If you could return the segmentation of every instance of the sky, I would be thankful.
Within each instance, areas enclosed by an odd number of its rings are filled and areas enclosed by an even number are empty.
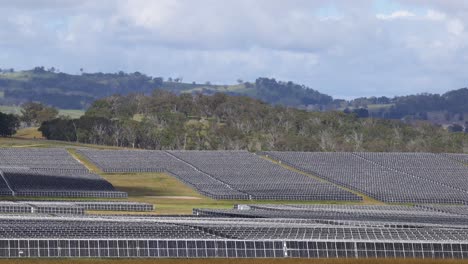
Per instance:
[[[85,72],[141,72],[151,76],[180,77],[187,82],[230,84],[239,79],[252,82],[258,77],[269,77],[285,81],[292,81],[338,98],[347,99],[364,96],[392,96],[427,92],[440,93],[468,86],[468,1],[462,0],[295,0],[65,0],[0,0],[0,68],[30,69],[36,66],[54,67],[63,72],[79,74],[82,67]]]

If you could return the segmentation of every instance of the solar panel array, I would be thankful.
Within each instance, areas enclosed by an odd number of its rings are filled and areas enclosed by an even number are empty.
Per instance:
[[[112,173],[121,172],[167,172],[184,183],[190,186],[202,194],[215,199],[239,199],[241,200],[248,199],[248,195],[233,189],[209,175],[198,170],[192,166],[176,158],[172,155],[164,151],[121,150],[103,150],[81,149],[77,151],[91,161],[104,172]]]
[[[27,204],[32,207],[31,208],[31,212],[33,213],[42,214],[84,214],[85,212],[84,208],[83,208],[72,203],[54,202],[28,202]]]
[[[468,189],[463,178],[468,176],[468,171],[467,167],[438,155],[425,153],[330,153],[308,152],[264,152],[269,156],[302,171],[321,177],[335,183],[363,193],[380,201],[405,203],[409,202],[422,203],[468,203]]]
[[[99,201],[0,201],[0,213],[24,213],[47,214],[84,214],[86,210],[101,211],[118,211],[141,212],[149,212],[154,210],[153,204],[134,202],[121,202]]]
[[[230,199],[277,200],[361,200],[362,198],[352,193],[337,187],[329,183],[306,176],[302,174],[288,170],[279,165],[263,159],[254,154],[244,151],[132,151],[98,150],[82,149],[78,151],[105,172],[146,172],[150,171],[159,172],[164,171],[176,177],[185,183],[191,186],[204,195],[218,199]]]
[[[29,205],[21,203],[6,201],[1,201],[0,204],[0,213],[30,213],[32,212],[32,208]]]
[[[446,205],[428,204],[418,204],[415,206],[423,208],[427,210],[431,210],[441,212],[449,213],[457,215],[468,216],[468,206],[454,205]]]
[[[89,201],[84,201],[82,202],[74,202],[72,203],[87,210],[102,211],[120,211],[147,212],[154,211],[154,204],[135,202],[111,202]]]
[[[90,173],[86,167],[76,160],[64,149],[52,148],[54,149],[38,149],[32,148],[24,149],[0,148],[0,195],[7,196],[23,196],[30,197],[34,196],[47,197],[90,197],[113,198],[122,198],[127,197],[126,193],[116,191],[111,184],[96,174]]]
[[[445,154],[441,154],[448,158],[452,159],[465,164],[468,165],[468,154],[463,154],[451,153],[447,153]]]
[[[468,219],[464,216],[446,211],[437,211],[429,208],[418,206],[390,206],[386,205],[378,206],[333,205],[239,205],[237,209],[194,209],[194,215],[215,217],[270,218],[282,218],[305,219],[323,220],[337,222],[350,221],[354,222],[358,221],[363,222],[373,222],[373,225],[382,222],[391,223],[396,226],[403,226],[409,223],[416,224],[424,224],[451,225],[455,226],[460,225],[468,225]]]
[[[443,156],[430,153],[381,153],[359,152],[355,154],[379,165],[383,167],[422,179],[446,186],[465,191],[468,191],[468,167],[460,163],[447,158]]]
[[[66,149],[54,148],[0,148],[0,166],[8,168],[9,167],[15,168],[16,167],[34,169],[43,169],[47,170],[51,169],[66,170],[88,171],[86,167],[73,158]]]
[[[296,172],[288,170],[279,165],[273,163],[247,151],[171,151],[170,153],[192,165],[199,170],[204,172],[227,184],[234,189],[238,190],[249,195],[250,199],[265,200],[357,200],[361,199],[360,197],[326,182],[318,180]]]
[[[395,225],[388,221],[381,222],[365,221],[342,221],[318,219],[303,219],[277,218],[284,215],[280,211],[321,210],[327,208],[337,211],[385,211],[389,215],[398,212],[428,212],[437,216],[443,213],[412,207],[371,207],[301,206],[295,205],[287,206],[259,205],[259,208],[245,208],[241,211],[271,210],[279,213],[276,218],[226,218],[182,217],[108,216],[64,215],[56,216],[36,215],[27,217],[19,215],[0,215],[0,257],[8,258],[17,257],[102,257],[203,258],[262,258],[266,257],[279,258],[376,258],[468,258],[468,225],[453,226],[449,225],[411,223]]]

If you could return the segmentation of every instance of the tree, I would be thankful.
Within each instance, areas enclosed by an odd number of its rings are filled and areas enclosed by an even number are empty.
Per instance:
[[[38,126],[44,122],[49,121],[57,117],[58,113],[59,113],[57,109],[53,107],[46,106],[41,103],[33,102],[29,102],[22,105],[21,113],[22,113],[21,121],[25,122],[29,126],[33,125]]]
[[[45,66],[38,66],[34,68],[33,71],[33,72],[38,74],[45,73],[46,71],[44,67]]]
[[[38,131],[42,132],[42,134],[46,139],[50,139],[68,141],[75,141],[77,140],[75,127],[74,120],[59,118],[57,118],[52,120],[43,122],[39,128]]]
[[[17,129],[19,128],[19,120],[15,115],[11,114],[7,114],[0,112],[0,136],[5,137],[9,137],[15,134]]]
[[[163,84],[164,79],[161,77],[156,77],[152,79],[154,80],[153,81],[156,87],[161,87]]]
[[[48,139],[77,140],[78,142],[148,149],[217,149],[229,150],[244,149],[254,151],[271,150],[288,151],[395,151],[458,152],[462,152],[468,141],[468,133],[451,133],[442,127],[430,125],[425,122],[409,124],[396,120],[391,120],[368,118],[360,118],[351,110],[347,109],[348,114],[340,112],[313,112],[286,107],[279,105],[273,106],[248,97],[234,96],[218,93],[211,95],[184,93],[178,95],[165,90],[155,90],[152,95],[139,95],[113,96],[96,101],[81,118],[70,121],[62,118],[60,122],[55,120],[43,124],[41,130]],[[364,110],[361,116],[367,115]]]
[[[367,118],[369,117],[369,113],[367,109],[363,108],[357,108],[359,109],[355,109],[352,111],[357,117],[362,118]]]
[[[448,130],[451,132],[464,132],[464,127],[458,124],[451,124],[453,125],[448,126]]]

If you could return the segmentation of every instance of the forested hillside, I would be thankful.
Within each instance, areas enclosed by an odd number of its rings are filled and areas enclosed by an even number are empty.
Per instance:
[[[422,94],[392,97],[370,97],[358,98],[350,101],[334,98],[311,88],[288,81],[280,81],[268,78],[258,78],[253,82],[245,82],[239,79],[236,84],[226,85],[214,85],[208,81],[202,84],[184,82],[182,77],[174,78],[152,77],[138,72],[132,73],[119,72],[115,73],[87,73],[83,71],[80,75],[73,75],[59,72],[53,68],[37,67],[29,71],[0,70],[0,105],[19,105],[26,102],[35,101],[62,109],[88,109],[95,100],[118,94],[125,95],[132,93],[138,93],[148,95],[155,89],[160,89],[178,94],[182,93],[212,95],[216,93],[222,93],[235,96],[247,96],[274,105],[288,106],[311,111],[336,111],[353,112],[362,117],[373,117],[404,120],[409,123],[419,120],[425,120],[435,124],[452,125],[454,131],[468,131],[468,89],[464,88],[447,92],[443,94]]]
[[[44,122],[40,129],[46,138],[59,140],[76,141],[87,143],[150,149],[247,149],[251,151],[268,150],[321,151],[416,151],[439,152],[463,152],[464,148],[468,150],[468,135],[464,133],[450,133],[440,127],[424,123],[409,125],[400,121],[368,118],[358,118],[355,113],[347,114],[340,111],[320,112],[313,112],[280,106],[273,106],[248,97],[232,96],[219,93],[210,96],[199,94],[176,94],[162,90],[156,90],[149,96],[135,94],[124,96],[113,96],[95,101],[83,117],[76,119],[66,119],[60,118]]]
[[[132,73],[83,73],[79,75],[74,75],[58,72],[52,68],[37,67],[32,70],[16,72],[12,70],[1,70],[0,75],[0,90],[3,96],[0,101],[0,105],[16,105],[30,101],[36,101],[62,109],[87,109],[94,100],[117,94],[125,95],[131,93],[137,93],[150,94],[155,88],[171,91],[178,94],[183,93],[194,93],[213,94],[219,92],[234,95],[245,95],[262,100],[271,104],[279,104],[288,106],[299,107],[314,106],[317,110],[333,101],[332,97],[318,92],[307,87],[290,82],[278,82],[274,79],[258,78],[254,83],[239,81],[234,85],[213,85],[208,80],[205,84],[189,83],[184,83],[182,78],[169,78],[165,80],[161,77],[151,77],[138,72]]]
[[[368,109],[370,116],[383,118],[400,119],[426,120],[434,123],[445,124],[450,124],[452,123],[464,125],[468,120],[468,87],[456,90],[450,91],[443,94],[431,94],[427,93],[414,95],[402,96],[391,98],[382,97],[360,98],[350,101],[348,105],[355,108],[363,108]]]

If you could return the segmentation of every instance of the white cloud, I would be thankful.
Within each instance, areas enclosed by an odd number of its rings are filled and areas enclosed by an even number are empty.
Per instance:
[[[435,10],[430,9],[430,10],[427,11],[426,16],[428,19],[433,20],[439,21],[447,19],[446,18],[446,14]]]
[[[458,19],[451,19],[447,24],[447,28],[448,32],[454,35],[459,36],[464,32],[464,25],[462,21]]]
[[[399,10],[401,11],[397,11],[390,13],[392,14],[385,15],[387,14],[378,14],[375,16],[379,19],[385,20],[389,20],[405,18],[412,18],[417,16],[413,13],[406,10]]]
[[[82,66],[87,71],[138,71],[157,76],[182,76],[188,81],[234,82],[238,78],[253,80],[260,75],[295,81],[336,96],[407,94],[417,92],[441,92],[467,85],[464,67],[468,62],[468,35],[463,26],[468,22],[467,9],[459,2],[406,0],[401,3],[398,10],[375,14],[371,0],[349,1],[269,0],[201,0],[197,1],[183,0],[103,0],[67,1],[43,0],[33,1],[19,0],[16,5],[12,0],[0,7],[0,49],[1,67],[30,68],[36,65],[54,66],[63,70],[76,73]]]

